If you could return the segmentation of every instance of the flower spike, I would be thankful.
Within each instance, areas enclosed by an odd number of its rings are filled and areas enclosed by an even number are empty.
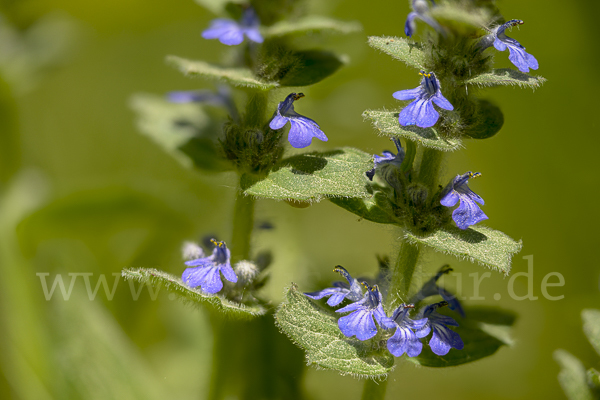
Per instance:
[[[201,286],[202,291],[213,294],[219,292],[223,287],[220,273],[229,281],[235,283],[238,279],[230,264],[230,252],[225,243],[216,241],[214,238],[210,241],[215,245],[212,255],[207,257],[197,259],[185,262],[185,265],[190,266],[183,272],[182,281],[191,287]]]
[[[292,93],[287,96],[285,100],[279,103],[277,108],[269,125],[271,129],[275,130],[283,128],[289,121],[291,126],[288,136],[288,139],[291,145],[296,148],[303,148],[310,145],[313,137],[326,142],[328,139],[314,120],[296,113],[294,109],[293,102],[305,96],[303,93]]]
[[[509,53],[509,59],[521,72],[528,73],[530,68],[536,70],[539,68],[538,62],[534,56],[526,52],[524,47],[516,40],[507,36],[505,30],[512,27],[524,24],[522,20],[513,19],[499,26],[492,31],[494,38],[493,46],[499,51],[505,51],[508,47]]]
[[[435,125],[439,118],[439,113],[433,108],[433,102],[440,108],[448,110],[453,110],[452,104],[442,95],[439,81],[433,72],[426,73],[422,70],[419,75],[423,76],[419,87],[413,89],[394,92],[392,96],[398,100],[415,100],[406,106],[399,114],[399,122],[401,126],[414,125],[423,128],[427,128]]]
[[[331,296],[327,301],[328,305],[333,307],[338,305],[345,299],[356,301],[360,300],[362,296],[362,290],[359,282],[350,275],[346,269],[341,266],[336,266],[333,271],[339,273],[348,281],[348,283],[340,282],[334,282],[332,288],[327,288],[317,292],[303,293],[308,297],[315,300],[321,299],[324,297]]]
[[[259,31],[260,21],[253,8],[249,7],[244,10],[241,20],[239,22],[231,19],[216,19],[212,21],[210,26],[202,32],[203,39],[217,39],[223,44],[231,46],[241,44],[244,40],[244,35],[251,41],[258,43],[262,43],[264,39]]]
[[[468,227],[488,218],[479,207],[476,203],[484,205],[484,200],[468,187],[468,179],[481,176],[480,172],[472,173],[470,171],[462,175],[457,175],[448,185],[444,190],[440,203],[444,206],[453,207],[456,203],[460,201],[460,206],[453,211],[452,217],[458,227],[463,230],[468,228]]]

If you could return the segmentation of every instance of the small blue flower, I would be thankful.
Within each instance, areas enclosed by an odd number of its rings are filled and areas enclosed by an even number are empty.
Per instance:
[[[476,202],[484,206],[484,200],[472,191],[468,186],[468,179],[479,177],[481,173],[472,173],[470,171],[462,175],[457,175],[448,185],[444,190],[440,203],[445,206],[451,207],[460,201],[460,206],[453,211],[452,217],[458,227],[463,230],[468,228],[468,227],[488,218],[479,207]]]
[[[539,68],[538,62],[534,56],[526,52],[524,47],[517,41],[509,37],[505,33],[505,29],[525,23],[521,20],[513,19],[498,27],[493,30],[494,39],[493,46],[499,51],[505,51],[508,46],[509,52],[509,59],[521,72],[528,73],[530,68],[536,70]]]
[[[439,114],[434,108],[432,102],[441,108],[448,110],[453,110],[452,104],[442,95],[439,81],[433,72],[426,73],[422,70],[419,74],[423,76],[420,86],[414,89],[400,91],[393,93],[393,97],[399,100],[414,100],[399,113],[399,122],[401,126],[414,125],[423,128],[427,128],[435,125],[439,118]]]
[[[422,318],[427,318],[426,324],[419,330],[414,333],[419,337],[426,337],[432,329],[433,334],[429,342],[430,349],[437,355],[442,356],[447,354],[452,347],[462,351],[464,344],[458,333],[448,328],[448,326],[459,326],[457,322],[450,317],[439,314],[435,310],[440,307],[446,306],[447,302],[443,302],[431,304],[422,309],[418,315]]]
[[[453,270],[448,265],[443,265],[436,274],[436,275],[423,285],[419,292],[414,295],[410,302],[412,303],[416,303],[434,295],[440,295],[449,304],[449,308],[456,311],[463,317],[466,315],[458,299],[454,295],[443,288],[438,286],[437,282],[443,274],[447,274]]]
[[[422,329],[427,322],[427,318],[423,318],[416,320],[409,319],[409,313],[411,309],[415,309],[413,304],[401,304],[393,313],[391,318],[385,319],[384,326],[387,330],[396,328],[394,335],[387,340],[387,347],[391,354],[398,357],[405,353],[410,357],[418,356],[421,352],[423,346],[419,338],[426,336],[429,333]]]
[[[221,272],[227,280],[234,283],[237,282],[237,277],[230,264],[230,252],[227,248],[224,242],[219,242],[211,240],[215,247],[211,256],[197,259],[185,262],[186,265],[193,268],[188,268],[183,272],[182,279],[184,283],[191,287],[201,286],[201,289],[205,292],[213,294],[218,292],[224,287],[220,276]]]
[[[271,129],[275,130],[283,128],[289,121],[291,125],[288,136],[288,139],[291,145],[296,148],[303,148],[310,145],[313,137],[326,142],[328,139],[322,131],[317,123],[311,119],[296,113],[293,106],[293,102],[305,96],[303,93],[292,93],[287,96],[285,100],[279,103],[277,108],[269,125]]]
[[[257,43],[262,43],[264,40],[259,30],[260,22],[253,8],[249,7],[245,9],[240,22],[229,19],[216,19],[212,21],[210,26],[202,32],[203,39],[218,39],[222,44],[229,45],[238,45],[242,43],[244,39],[244,35],[250,40]]]
[[[416,23],[415,19],[419,19],[429,25],[434,29],[440,33],[444,34],[442,27],[430,16],[428,4],[426,0],[412,0],[412,7],[413,11],[408,14],[407,19],[405,25],[405,33],[408,37],[412,37],[416,28]],[[432,4],[435,5],[435,1],[431,0]]]
[[[237,120],[239,116],[238,112],[232,97],[231,91],[228,86],[220,85],[216,93],[210,90],[182,91],[175,91],[167,93],[167,100],[173,103],[192,103],[190,102],[203,103],[217,107],[223,107],[228,110],[232,118]]]
[[[333,271],[340,273],[349,283],[341,282],[334,282],[332,288],[327,288],[318,292],[304,293],[307,297],[317,300],[321,299],[324,297],[331,296],[327,301],[328,305],[333,307],[338,305],[346,298],[353,301],[359,301],[362,297],[362,289],[360,283],[350,275],[346,269],[341,266],[336,266]]]
[[[361,283],[366,287],[367,291],[362,299],[338,310],[336,312],[341,313],[353,311],[351,314],[341,317],[338,321],[338,325],[343,334],[348,337],[356,336],[360,340],[367,340],[376,335],[377,329],[373,317],[382,328],[386,322],[387,317],[383,309],[382,302],[382,296],[378,289],[377,285],[370,287],[366,282]]]
[[[380,170],[384,165],[390,165],[395,167],[400,168],[405,156],[405,152],[401,144],[400,140],[396,138],[392,138],[392,140],[396,146],[398,152],[395,154],[389,151],[383,151],[382,156],[374,155],[374,168],[366,172],[367,177],[372,181],[375,174],[376,170]]]

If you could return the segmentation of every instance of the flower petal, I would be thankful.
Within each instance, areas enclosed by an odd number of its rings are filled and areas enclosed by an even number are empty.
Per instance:
[[[288,135],[288,139],[293,148],[303,148],[310,145],[313,137],[315,137],[323,141],[327,141],[328,139],[317,124],[309,118],[302,116],[290,119],[291,127]]]
[[[403,90],[395,92],[392,95],[395,99],[400,100],[412,100],[416,98],[420,97],[422,91],[421,87],[418,87],[414,89]]]
[[[507,47],[507,45],[498,38],[496,38],[493,44],[495,48],[499,51],[505,51]]]
[[[410,12],[407,17],[407,19],[405,23],[405,32],[406,36],[411,37],[412,37],[416,28],[416,22],[413,20],[419,15],[415,12]]]
[[[423,128],[427,128],[435,125],[439,117],[439,113],[434,109],[430,99],[418,99],[411,103],[400,112],[399,121],[402,126],[413,125]]]
[[[338,325],[343,334],[348,337],[355,336],[360,340],[366,340],[371,338],[376,335],[377,329],[373,319],[372,313],[367,310],[358,310],[351,314],[340,318],[338,321]]]
[[[455,311],[459,313],[462,317],[465,317],[465,314],[461,304],[456,296],[449,292],[443,288],[439,288],[439,293],[445,301],[447,301],[450,309]]]
[[[453,106],[441,93],[440,91],[433,96],[431,100],[439,107],[446,110],[453,110]]]
[[[244,33],[245,33],[248,38],[252,41],[258,43],[263,43],[264,40],[258,28],[254,27],[255,28],[247,28]]]
[[[182,281],[191,287],[196,287],[201,285],[205,278],[208,273],[213,269],[216,269],[211,265],[209,266],[201,266],[192,268],[188,268],[183,272],[182,277]]]
[[[488,218],[474,201],[470,198],[466,196],[460,196],[460,204],[458,208],[453,211],[452,217],[456,224],[460,229],[467,229],[470,225],[474,225],[479,222]]]
[[[214,294],[220,291],[223,287],[223,285],[218,268],[211,268],[204,278],[201,283],[201,289],[205,292],[209,293]]]
[[[231,266],[229,262],[225,263],[227,264],[221,264],[220,270],[224,277],[229,281],[235,283],[237,282],[238,278]]]
[[[285,126],[289,119],[280,115],[276,114],[273,118],[269,124],[269,127],[274,130],[277,130],[282,128]]]

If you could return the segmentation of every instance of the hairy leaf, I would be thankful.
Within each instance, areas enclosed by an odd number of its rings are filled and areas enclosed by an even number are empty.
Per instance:
[[[590,309],[586,309],[582,311],[583,329],[588,339],[598,354],[600,355],[600,310]]]
[[[521,250],[522,245],[521,241],[517,242],[512,239],[503,233],[483,226],[473,226],[465,230],[462,230],[456,227],[447,227],[439,230],[428,236],[417,236],[411,233],[406,234],[407,239],[414,244],[421,244],[429,246],[440,252],[447,254],[451,254],[463,259],[478,263],[490,268],[503,272],[506,276],[510,272],[512,256]]]
[[[284,75],[278,83],[282,86],[309,86],[322,80],[334,73],[343,65],[348,61],[344,57],[340,57],[330,52],[315,50],[303,51],[293,53],[297,60],[291,71]]]
[[[399,112],[379,111],[374,111],[368,110],[363,113],[363,117],[368,118],[372,123],[375,128],[385,135],[401,137],[410,140],[427,147],[443,151],[453,151],[463,147],[459,138],[444,138],[440,136],[435,128],[421,128],[414,126],[401,126],[398,119]]]
[[[220,156],[215,145],[217,128],[200,105],[192,103],[177,104],[171,103],[158,96],[146,94],[135,94],[130,101],[130,107],[138,114],[137,125],[141,133],[147,136],[180,162],[184,166],[189,168],[194,165],[202,170],[217,172],[231,169],[231,165]]]
[[[381,192],[377,192],[372,196],[368,198],[350,198],[338,197],[329,199],[331,202],[357,215],[362,218],[373,222],[386,224],[395,223],[391,209],[386,211],[386,204],[390,204],[385,194]]]
[[[315,33],[324,33],[347,34],[361,31],[362,27],[360,23],[356,21],[349,22],[341,21],[321,16],[310,16],[294,21],[288,21],[286,20],[280,21],[271,26],[262,29],[262,33],[265,38],[289,36],[309,35]]]
[[[254,76],[251,70],[244,68],[226,68],[209,64],[203,61],[193,61],[175,56],[167,56],[167,63],[180,70],[184,75],[193,77],[197,76],[212,80],[220,81],[236,87],[246,87],[254,89],[266,91],[275,88],[279,84],[272,82],[265,82]]]
[[[560,365],[561,369],[558,375],[558,379],[561,386],[566,395],[569,400],[593,400],[594,397],[590,388],[587,383],[586,371],[584,366],[581,361],[565,350],[559,349],[554,352],[554,360]]]
[[[487,87],[505,85],[517,85],[521,87],[529,87],[533,89],[540,87],[544,83],[546,82],[546,79],[540,76],[532,76],[522,72],[508,68],[503,68],[501,69],[495,69],[491,72],[482,74],[468,80],[464,83],[483,87]]]
[[[365,198],[370,196],[366,189],[368,181],[364,173],[373,167],[372,155],[353,148],[343,148],[325,153],[311,153],[294,156],[283,160],[266,178],[259,180],[249,180],[242,182],[246,194],[258,197],[280,200],[307,201],[319,201],[325,197],[352,197]]]
[[[380,376],[388,374],[392,370],[394,363],[394,358],[386,350],[380,354],[370,343],[345,337],[339,329],[336,318],[325,310],[319,307],[300,292],[294,283],[291,287],[287,292],[285,301],[280,305],[275,317],[277,324],[284,333],[301,348],[305,350],[308,363],[322,368],[335,370],[343,374],[349,374],[363,376]]]
[[[398,60],[402,61],[411,67],[421,70],[425,69],[425,62],[426,58],[421,44],[413,41],[397,37],[382,37],[372,36],[368,38],[368,44],[372,47],[381,51],[389,55]]]
[[[483,307],[473,307],[465,309],[465,318],[461,319],[455,314],[449,314],[460,324],[454,330],[459,334],[464,343],[463,350],[451,349],[446,356],[439,356],[433,353],[429,347],[425,345],[422,352],[418,357],[407,358],[414,363],[429,367],[446,367],[455,366],[475,361],[493,355],[500,347],[513,344],[510,338],[510,330],[516,319],[516,315],[513,312],[497,308],[481,306]]]
[[[209,305],[222,312],[240,318],[250,318],[262,315],[266,313],[265,309],[259,305],[253,306],[248,306],[230,301],[218,295],[212,295],[204,292],[198,288],[192,288],[188,286],[182,281],[180,277],[169,274],[165,272],[150,268],[131,268],[122,270],[122,276],[126,279],[134,279],[140,282],[149,284],[158,288],[163,287],[168,291],[191,303]]]

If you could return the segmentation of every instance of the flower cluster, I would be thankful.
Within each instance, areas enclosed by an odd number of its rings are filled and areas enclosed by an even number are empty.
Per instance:
[[[439,294],[443,297],[444,301],[423,306],[412,319],[410,314],[415,308],[415,304],[402,304],[398,307],[388,317],[383,308],[384,299],[377,284],[371,285],[364,280],[359,281],[355,279],[340,265],[333,269],[344,277],[349,283],[335,282],[332,288],[327,288],[318,292],[304,293],[309,297],[316,300],[329,296],[327,303],[331,306],[339,305],[344,299],[351,301],[351,303],[337,310],[336,313],[350,313],[338,319],[338,327],[346,337],[355,337],[362,341],[368,340],[376,336],[378,332],[377,325],[382,328],[387,339],[387,347],[391,354],[398,357],[405,353],[410,357],[418,356],[422,352],[423,344],[420,339],[425,338],[432,333],[429,345],[432,351],[439,356],[446,355],[452,347],[461,350],[464,346],[459,334],[448,327],[459,325],[453,318],[440,314],[435,310],[448,305],[464,316],[462,308],[456,297],[444,289],[437,286],[436,282],[442,275],[452,270],[445,265],[432,280],[425,284],[416,297],[417,302],[425,298]],[[366,289],[363,295],[361,285]]]
[[[182,281],[191,287],[201,287],[202,291],[212,294],[219,292],[223,287],[223,283],[221,279],[221,274],[229,281],[235,283],[239,279],[230,264],[230,251],[224,242],[211,239],[211,241],[215,246],[210,256],[204,257],[204,251],[199,247],[189,243],[184,246],[184,259],[191,256],[196,258],[185,262],[185,265],[190,266],[183,272]]]
[[[271,121],[269,127],[274,130],[282,129],[289,121],[291,125],[288,136],[288,140],[293,147],[298,148],[303,148],[310,145],[313,137],[326,142],[328,139],[314,120],[299,114],[295,112],[293,102],[305,96],[303,93],[290,93],[283,101],[279,103]]]

